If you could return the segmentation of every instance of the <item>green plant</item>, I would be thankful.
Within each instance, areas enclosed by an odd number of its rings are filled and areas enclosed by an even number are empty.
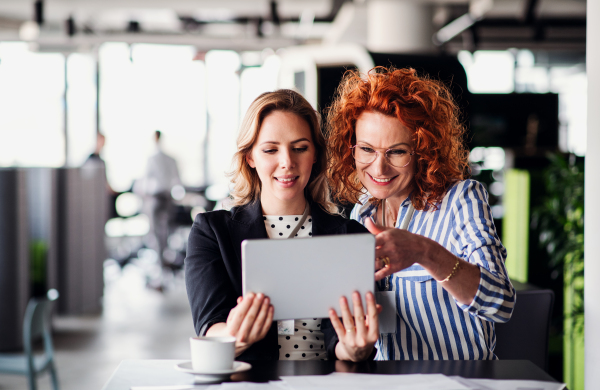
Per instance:
[[[30,262],[31,282],[32,296],[45,296],[47,288],[46,283],[46,272],[48,247],[45,241],[41,240],[32,240],[30,244]]]
[[[548,253],[550,260],[549,266],[560,273],[564,273],[565,285],[572,286],[576,298],[569,316],[575,320],[579,327],[583,327],[583,287],[584,237],[584,163],[576,159],[574,155],[565,156],[559,153],[548,155],[551,164],[544,173],[547,195],[542,204],[535,208],[533,214],[533,222],[540,231],[539,241]]]
[[[546,196],[539,206],[534,209],[532,223],[533,227],[539,230],[539,242],[549,255],[550,261],[549,266],[556,272],[563,275],[564,306],[563,311],[563,355],[564,379],[571,389],[583,389],[583,368],[584,307],[583,302],[584,282],[584,162],[573,155],[553,154],[548,156],[550,164],[544,173]]]

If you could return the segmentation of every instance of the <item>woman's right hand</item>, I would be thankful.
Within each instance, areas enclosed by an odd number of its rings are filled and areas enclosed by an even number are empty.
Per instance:
[[[367,315],[365,315],[360,294],[356,291],[352,294],[352,298],[354,309],[354,318],[350,311],[347,299],[343,295],[340,299],[340,306],[342,317],[342,321],[339,319],[335,310],[331,308],[329,314],[330,320],[337,334],[339,342],[337,344],[335,350],[336,357],[340,360],[347,360],[355,362],[366,360],[370,356],[379,337],[379,321],[378,316],[382,309],[381,305],[376,304],[375,298],[372,292],[367,292],[365,296],[366,300]]]
[[[207,331],[206,336],[210,337],[217,336],[232,336],[236,338],[236,350],[235,355],[238,356],[256,342],[264,338],[270,329],[273,319],[274,309],[270,302],[269,298],[260,293],[255,295],[254,293],[249,293],[244,297],[238,297],[236,306],[230,311],[226,323],[219,323],[215,324]]]

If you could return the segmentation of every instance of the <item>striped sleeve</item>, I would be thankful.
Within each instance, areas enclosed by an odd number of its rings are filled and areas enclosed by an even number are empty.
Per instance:
[[[453,225],[451,243],[456,253],[463,259],[478,266],[480,270],[480,281],[478,290],[472,302],[468,306],[456,302],[461,309],[469,312],[484,320],[495,322],[506,322],[510,319],[516,298],[515,291],[508,277],[505,265],[507,253],[496,232],[488,201],[488,194],[482,184],[471,180],[466,180],[455,187],[456,193],[453,209]]]

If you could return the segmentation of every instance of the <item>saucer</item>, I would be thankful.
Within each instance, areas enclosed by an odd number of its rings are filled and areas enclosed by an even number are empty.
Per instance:
[[[232,374],[237,373],[243,372],[248,370],[252,367],[249,363],[237,361],[234,361],[233,368],[224,370],[214,371],[209,372],[203,371],[195,371],[192,367],[192,361],[187,361],[175,365],[175,369],[187,373],[195,375],[194,382],[197,383],[205,383],[218,382],[222,381]]]

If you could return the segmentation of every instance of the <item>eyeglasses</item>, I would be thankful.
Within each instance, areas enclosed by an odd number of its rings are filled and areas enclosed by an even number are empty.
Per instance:
[[[405,167],[411,162],[411,156],[415,154],[415,152],[405,148],[393,148],[385,150],[384,154],[388,163],[393,166],[399,168]],[[355,145],[351,147],[353,156],[356,161],[362,164],[371,164],[376,160],[379,153],[376,149],[365,145]]]

